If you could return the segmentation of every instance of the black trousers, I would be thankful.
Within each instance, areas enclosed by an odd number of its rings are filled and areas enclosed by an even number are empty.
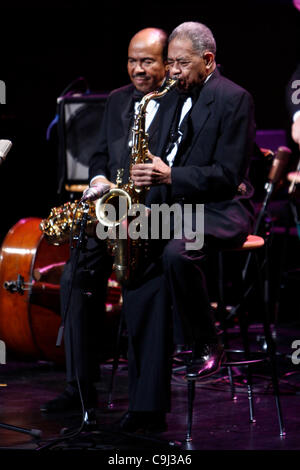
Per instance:
[[[99,351],[105,311],[105,304],[107,292],[107,284],[112,268],[112,258],[107,253],[106,243],[97,239],[89,238],[83,249],[76,253],[75,247],[71,253],[70,259],[67,263],[61,278],[60,292],[61,304],[61,313],[64,318],[65,325],[64,330],[64,338],[66,362],[67,383],[74,383],[77,377],[83,385],[89,385],[99,380]]]
[[[186,240],[170,239],[156,251],[155,261],[148,263],[143,275],[134,287],[123,289],[123,308],[128,334],[129,400],[129,409],[133,411],[170,411],[171,353],[175,344],[200,345],[217,339],[203,269],[203,264],[211,249],[216,249],[216,243],[207,242],[201,250],[186,250]],[[111,273],[112,258],[108,256],[105,243],[95,239],[89,239],[85,251],[80,253],[75,267],[76,256],[74,251],[64,271],[61,281],[61,304],[62,312],[67,311],[65,322],[65,337],[67,381],[71,383],[75,381],[77,375],[81,382],[88,385],[99,380],[99,362],[97,353],[101,335],[101,321],[104,313],[107,290],[107,281]]]
[[[186,240],[172,239],[166,243],[159,258],[149,267],[147,274],[137,287],[123,290],[123,307],[127,325],[129,340],[129,409],[133,411],[168,411],[171,407],[170,398],[171,354],[174,344],[201,344],[212,341],[216,341],[216,333],[206,286],[202,265],[208,252],[208,247],[204,246],[202,250],[186,250]]]

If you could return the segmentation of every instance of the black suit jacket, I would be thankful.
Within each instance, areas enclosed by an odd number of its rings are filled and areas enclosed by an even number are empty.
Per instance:
[[[116,182],[117,170],[124,167],[124,173],[123,182],[126,183],[129,175],[130,152],[128,142],[133,121],[134,107],[134,103],[133,94],[135,89],[133,85],[128,85],[111,92],[108,97],[99,135],[99,139],[96,151],[90,160],[89,173],[89,179],[100,174],[104,175],[112,182]],[[148,131],[149,135],[149,149],[154,152],[157,151],[155,147],[157,132],[156,120],[158,119],[158,115],[156,115]]]
[[[172,185],[152,188],[149,193],[147,200],[148,204],[161,202],[174,203],[204,203],[204,229],[205,233],[224,240],[244,237],[252,230],[253,222],[253,208],[250,200],[253,193],[253,189],[248,180],[248,170],[255,137],[254,109],[252,97],[247,91],[220,75],[219,71],[215,70],[200,92],[199,96],[192,109],[189,121],[188,141],[184,143],[184,150],[179,159],[175,159],[172,169]],[[169,137],[170,129],[176,108],[178,97],[176,90],[166,95],[161,104],[159,116],[159,124],[160,132],[157,149],[157,155],[163,157]],[[244,182],[244,194],[238,194],[238,186]]]

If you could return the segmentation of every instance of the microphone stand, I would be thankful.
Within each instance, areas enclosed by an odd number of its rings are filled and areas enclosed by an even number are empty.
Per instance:
[[[265,186],[266,194],[259,213],[257,217],[257,218],[254,230],[253,235],[258,235],[263,218],[274,190],[274,183],[272,182],[267,182]],[[249,252],[244,268],[242,272],[243,279],[245,279],[247,274],[248,268],[250,261],[251,256],[251,252]]]
[[[269,181],[265,185],[266,192],[264,200],[256,221],[255,229],[253,234],[258,235],[260,227],[268,205],[273,193],[276,184],[280,179],[281,176],[288,161],[291,151],[288,147],[280,146],[277,151],[274,158],[273,163],[268,176]],[[242,273],[243,279],[245,280],[247,273],[252,253],[250,250],[247,258],[245,266]],[[269,231],[265,229],[265,234],[266,258],[267,256],[268,247],[267,247],[269,236]]]
[[[36,429],[29,429],[15,426],[6,424],[4,423],[0,423],[0,428],[2,428],[16,432],[27,434],[35,438],[36,439],[41,437],[42,433],[40,430]]]
[[[289,148],[283,146],[278,148],[268,177],[268,181],[265,186],[266,193],[260,210],[256,220],[256,222],[253,234],[257,236],[260,232],[262,221],[264,220],[265,214],[276,184],[279,180],[286,165],[291,151]],[[264,260],[260,268],[265,270],[265,277],[263,291],[266,315],[269,322],[270,309],[269,302],[270,298],[269,283],[269,247],[270,231],[268,222],[265,218],[264,234],[265,244],[265,251]],[[255,253],[250,250],[247,256],[245,264],[242,273],[242,279],[245,283],[251,258]],[[228,319],[235,315],[241,304],[241,303],[232,309],[227,318]],[[246,299],[253,288],[254,283],[249,286],[247,290],[244,294],[242,302]]]
[[[265,186],[266,193],[261,208],[257,217],[253,235],[258,235],[261,225],[263,219],[270,200],[274,190],[274,182],[267,182]],[[242,271],[242,277],[243,283],[246,279],[247,273],[253,252],[249,250],[244,267]],[[241,306],[241,302],[234,307],[233,307],[228,315],[227,314],[226,321],[233,317]],[[266,232],[266,238],[265,242],[266,252],[265,261],[262,267],[268,265],[267,256],[268,258],[268,250],[267,246],[268,242],[268,238],[269,234],[267,229]],[[251,284],[248,288],[244,294],[242,302],[248,297],[253,288],[254,284]],[[267,281],[265,281],[265,299],[268,299],[268,291],[269,287]],[[268,279],[268,276],[265,277]]]
[[[79,255],[83,248],[85,239],[85,232],[87,224],[88,219],[89,207],[87,203],[86,203],[84,208],[82,220],[81,221],[79,235],[72,238],[72,233],[70,242],[71,244],[71,249],[74,249],[72,246],[72,241],[77,238],[77,243],[75,248],[75,252],[73,267],[72,272],[72,279],[71,286],[69,292],[68,298],[65,309],[62,316],[62,321],[58,333],[56,344],[56,346],[61,346],[62,338],[63,338],[64,326],[67,315],[69,308],[73,286],[73,282],[74,274],[76,270],[78,263]],[[75,218],[76,209],[73,217]]]
[[[62,317],[62,321],[58,333],[56,344],[56,346],[60,346],[63,338],[64,326],[66,322],[67,314],[69,310],[71,297],[73,286],[74,274],[77,268],[80,252],[83,250],[86,236],[86,228],[88,219],[89,209],[88,203],[85,203],[83,214],[80,225],[80,230],[78,236],[72,238],[77,240],[76,246],[73,248],[71,244],[71,249],[75,249],[75,251],[72,273],[72,280],[66,305]],[[43,450],[49,448],[58,443],[77,436],[79,435],[86,425],[96,424],[91,418],[89,412],[85,407],[84,400],[82,397],[80,383],[78,376],[77,369],[76,370],[76,376],[77,384],[82,406],[83,419],[81,425],[77,428],[73,430],[63,429],[61,430],[62,437],[54,438],[45,444],[40,446],[37,450]],[[70,342],[72,349],[73,347],[72,338]],[[72,335],[72,328],[70,328],[71,333]],[[75,218],[76,211],[75,210],[74,217]],[[75,369],[76,367],[76,361],[75,364]]]

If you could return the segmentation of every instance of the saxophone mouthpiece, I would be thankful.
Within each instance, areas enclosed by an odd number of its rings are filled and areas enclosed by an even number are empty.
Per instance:
[[[165,89],[167,90],[165,91],[169,91],[172,88],[176,86],[179,80],[177,77],[171,78],[173,77],[169,77],[167,80]]]

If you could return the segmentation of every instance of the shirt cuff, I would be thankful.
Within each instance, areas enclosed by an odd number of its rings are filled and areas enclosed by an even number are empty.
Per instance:
[[[296,111],[296,112],[293,116],[293,122],[295,122],[300,116],[300,110]]]
[[[90,186],[94,180],[100,177],[106,178],[106,176],[102,174],[98,174],[100,175],[97,175],[91,179],[90,184],[89,182]]]

